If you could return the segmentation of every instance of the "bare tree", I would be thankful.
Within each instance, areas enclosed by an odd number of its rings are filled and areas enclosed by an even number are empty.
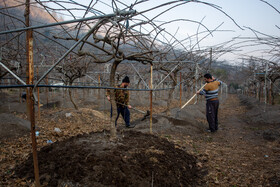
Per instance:
[[[74,82],[76,79],[84,77],[87,71],[87,70],[89,63],[90,62],[87,62],[85,58],[81,57],[73,57],[71,56],[70,58],[66,59],[64,63],[60,66],[56,67],[56,69],[61,75],[60,77],[64,84],[67,85],[72,86]],[[78,106],[77,105],[74,101],[72,97],[71,87],[68,91],[70,99],[76,110],[78,110]]]

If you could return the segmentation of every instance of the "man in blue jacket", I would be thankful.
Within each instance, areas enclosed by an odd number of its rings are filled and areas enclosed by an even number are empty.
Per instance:
[[[206,115],[209,126],[208,132],[214,132],[218,130],[218,113],[219,103],[218,96],[219,86],[223,83],[219,80],[214,78],[211,74],[208,73],[204,75],[204,79],[206,83],[207,83],[202,91],[198,91],[197,94],[204,95],[206,99]]]

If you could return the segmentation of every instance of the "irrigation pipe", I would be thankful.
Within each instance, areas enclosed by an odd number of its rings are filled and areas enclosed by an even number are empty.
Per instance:
[[[75,86],[59,85],[2,85],[1,87],[0,85],[0,89],[9,88],[21,88],[32,87],[34,88],[35,86],[38,87],[43,87],[64,88],[69,88],[86,89],[104,89],[121,90],[140,91],[157,91],[173,89],[177,87],[177,85],[174,87],[158,89],[142,89],[124,88],[107,87],[89,86]]]

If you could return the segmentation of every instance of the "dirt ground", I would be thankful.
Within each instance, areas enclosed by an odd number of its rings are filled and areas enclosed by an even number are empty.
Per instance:
[[[48,106],[46,102],[46,97],[42,96],[41,100],[44,105],[40,110],[40,119],[36,110],[36,130],[40,133],[37,137],[40,178],[42,186],[198,186],[280,186],[280,107],[265,105],[252,98],[234,95],[222,96],[219,113],[219,130],[215,133],[206,133],[207,124],[205,117],[205,101],[200,101],[195,105],[191,105],[179,112],[177,107],[172,110],[170,116],[166,116],[163,112],[165,108],[159,98],[154,101],[153,110],[153,134],[149,134],[150,130],[149,119],[141,120],[143,115],[131,110],[131,122],[136,124],[136,128],[125,128],[123,120],[119,119],[117,130],[117,140],[111,140],[109,131],[110,123],[109,110],[111,105],[97,93],[93,93],[97,97],[88,97],[87,93],[80,93],[84,97],[75,96],[80,110],[75,110],[63,95],[52,93],[53,97],[48,98]],[[1,120],[0,127],[0,186],[34,186],[33,164],[29,131],[26,125],[27,115],[24,109],[25,103],[19,103],[18,93],[12,92],[1,92],[0,111]],[[149,109],[145,103],[136,99],[131,102],[133,106],[144,111]],[[172,106],[178,106],[178,101],[174,100]],[[12,118],[21,120],[11,120]]]

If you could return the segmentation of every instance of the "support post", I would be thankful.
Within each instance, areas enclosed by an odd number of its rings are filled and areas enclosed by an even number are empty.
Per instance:
[[[49,103],[48,98],[49,92],[48,94],[49,91],[47,86],[46,89],[46,102],[48,106],[48,101]],[[46,76],[46,83],[48,86],[48,76]]]
[[[36,187],[40,187],[39,173],[39,169],[37,155],[37,145],[35,133],[35,117],[34,98],[32,94],[33,92],[33,88],[31,87],[32,88],[27,88],[27,97],[29,101],[28,103],[29,113],[29,119],[31,123],[31,136],[32,142],[33,162],[34,167],[35,185]],[[26,33],[27,61],[28,64],[27,69],[27,84],[34,84],[34,72],[33,51],[33,31],[29,29],[28,29]],[[26,0],[25,15],[24,13],[26,23],[26,27],[29,27],[30,4],[30,0]]]
[[[264,90],[264,101],[266,105],[267,103],[267,75],[268,67],[268,63],[266,63],[265,71],[265,75]]]
[[[195,93],[197,91],[198,87],[198,64],[196,60],[195,74]],[[195,105],[198,101],[198,97],[196,97]]]
[[[98,74],[98,87],[102,86],[101,85],[101,81],[100,74]],[[100,99],[100,89],[98,89],[98,99]]]
[[[209,71],[211,71],[212,57],[212,47],[210,50],[210,60]]]
[[[259,82],[256,82],[256,99],[259,99]]]
[[[254,73],[253,71],[254,75],[253,77],[254,85],[254,93],[255,91],[254,95],[255,93],[254,97],[257,98],[257,86],[256,73],[256,69],[254,66]]]
[[[228,86],[226,84],[226,99],[228,96]]]
[[[261,85],[258,81],[258,99],[260,103],[261,101]]]
[[[153,91],[151,90],[150,93],[150,132],[152,135],[152,113],[153,115],[152,101]],[[152,89],[153,89],[153,65],[151,65],[151,69],[150,72],[151,70],[150,85],[150,89]]]
[[[268,94],[269,98],[269,104],[272,104],[272,87],[273,87],[271,79],[269,79],[269,96]]]
[[[180,108],[182,105],[182,76],[180,71]]]
[[[38,100],[37,104],[38,110],[38,118],[40,121],[40,92],[39,94],[40,91],[38,86],[37,89],[37,94]],[[37,65],[37,81],[39,77],[39,69]]]

